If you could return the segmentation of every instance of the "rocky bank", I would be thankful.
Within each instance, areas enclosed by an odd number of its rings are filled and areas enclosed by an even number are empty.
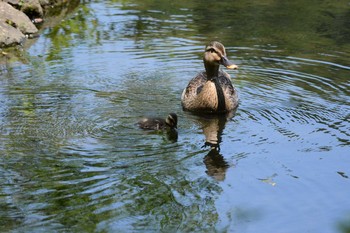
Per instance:
[[[66,9],[68,7],[75,6],[79,4],[79,0],[0,0],[0,48],[16,46],[21,45],[29,38],[36,36],[41,25],[45,20],[46,17],[49,17],[53,14],[55,14],[62,9]]]

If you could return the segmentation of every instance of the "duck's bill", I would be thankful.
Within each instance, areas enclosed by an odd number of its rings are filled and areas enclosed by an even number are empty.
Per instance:
[[[226,67],[226,68],[231,69],[238,69],[238,66],[233,63],[225,57],[222,57],[222,58],[220,63]]]

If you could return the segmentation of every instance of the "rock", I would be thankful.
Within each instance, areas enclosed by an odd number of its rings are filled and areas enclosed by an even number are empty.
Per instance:
[[[31,21],[35,24],[40,24],[44,22],[45,21],[41,18],[35,18]]]
[[[25,44],[30,44],[31,39],[24,43],[25,38],[34,38],[38,30],[33,23],[40,24],[40,27],[45,27],[43,23],[46,17],[53,18],[58,18],[55,20],[61,20],[63,16],[79,5],[80,0],[0,0],[0,51],[2,52],[1,48]],[[47,27],[51,24],[47,23]]]
[[[48,0],[39,0],[41,6],[45,6],[50,4],[50,1]]]
[[[6,47],[22,44],[26,37],[25,36],[20,30],[11,26],[6,23],[0,21],[0,47]]]
[[[11,5],[15,6],[19,6],[20,3],[19,0],[3,0],[3,2],[6,2],[10,4]]]
[[[23,34],[33,34],[38,32],[38,30],[35,26],[31,21],[27,15],[20,11],[15,9],[10,5],[4,2],[0,2],[0,21],[4,23],[10,24],[11,26],[16,28],[20,30]]]
[[[21,11],[25,13],[28,16],[33,17],[31,18],[38,17],[42,17],[43,15],[43,10],[40,4],[39,0],[23,0],[21,8]]]

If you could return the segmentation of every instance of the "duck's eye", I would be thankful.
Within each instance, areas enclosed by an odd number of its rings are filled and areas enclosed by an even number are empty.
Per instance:
[[[213,48],[209,48],[205,51],[212,53],[214,53],[215,52],[216,54],[216,50]]]

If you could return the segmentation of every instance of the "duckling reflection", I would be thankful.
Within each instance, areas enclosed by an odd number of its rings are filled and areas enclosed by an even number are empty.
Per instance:
[[[162,131],[166,132],[167,139],[173,141],[177,141],[178,136],[177,129],[177,125],[178,119],[177,114],[173,113],[170,113],[165,119],[158,117],[145,117],[143,118],[137,123],[140,128],[145,130]]]

